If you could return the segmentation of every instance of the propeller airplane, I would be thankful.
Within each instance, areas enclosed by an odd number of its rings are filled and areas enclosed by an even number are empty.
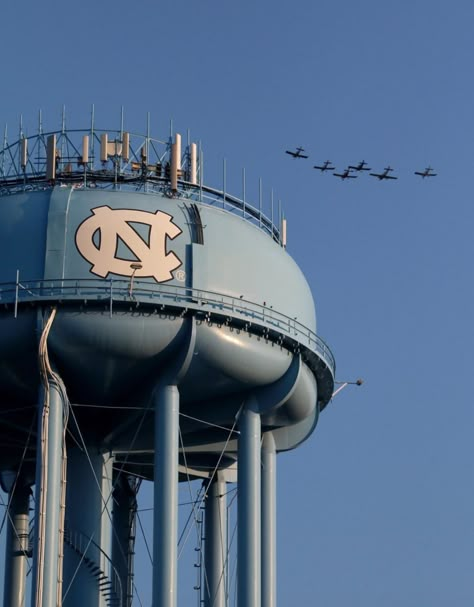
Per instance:
[[[306,151],[301,147],[297,147],[295,151],[286,150],[285,153],[290,155],[294,158],[308,158],[308,155],[303,154],[302,152]]]
[[[370,173],[370,175],[376,177],[380,180],[390,180],[388,179],[395,180],[399,178],[390,174],[389,176],[389,172],[391,172],[395,169],[393,169],[389,166],[385,167],[382,173]]]

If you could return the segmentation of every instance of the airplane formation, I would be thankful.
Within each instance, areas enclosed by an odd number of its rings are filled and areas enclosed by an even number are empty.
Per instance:
[[[318,170],[322,173],[327,172],[332,172],[332,175],[341,179],[341,180],[354,179],[358,177],[357,173],[361,173],[365,171],[372,171],[365,160],[363,160],[356,164],[350,165],[340,172],[336,172],[336,167],[332,166],[331,161],[327,160],[322,165],[314,165],[313,168]],[[390,174],[395,170],[392,167],[388,166],[379,172],[369,172],[369,175],[375,177],[380,181],[387,180],[397,180],[398,176]],[[285,153],[291,155],[294,159],[298,158],[305,159],[309,158],[309,155],[305,154],[305,150],[301,147],[297,147],[294,151],[285,149]],[[438,174],[429,166],[422,171],[414,171],[414,174],[424,179],[428,177],[434,177]]]

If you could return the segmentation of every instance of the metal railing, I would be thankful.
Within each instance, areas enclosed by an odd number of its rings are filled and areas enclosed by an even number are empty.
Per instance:
[[[201,313],[210,321],[213,314],[228,322],[234,319],[242,320],[245,328],[256,325],[269,332],[273,331],[290,338],[318,355],[326,364],[334,377],[335,371],[335,359],[330,349],[321,337],[294,317],[290,317],[268,305],[221,293],[178,285],[152,283],[148,281],[115,279],[68,279],[20,281],[18,272],[16,282],[0,283],[0,304],[13,304],[15,317],[18,313],[18,306],[23,302],[72,301],[94,301],[106,303],[110,316],[113,316],[114,305],[128,303],[138,306],[142,304],[179,308],[181,312],[190,310]]]
[[[108,135],[113,143],[121,144],[124,134],[123,128],[105,130],[92,127],[88,129],[63,129],[44,133],[40,125],[38,134],[26,137],[22,131],[18,139],[10,144],[4,141],[0,154],[0,197],[21,192],[50,189],[56,185],[73,187],[79,189],[105,189],[154,192],[178,199],[188,199],[235,213],[267,233],[274,240],[282,245],[281,230],[283,216],[280,204],[274,206],[272,198],[270,216],[263,213],[261,195],[258,208],[245,200],[231,195],[225,191],[206,186],[203,182],[202,159],[197,161],[197,180],[191,182],[189,145],[185,149],[180,160],[181,168],[178,176],[177,191],[171,191],[169,171],[171,140],[164,141],[136,133],[128,133],[130,146],[126,161],[122,155],[110,155],[104,160],[100,155],[101,135]],[[58,155],[55,159],[56,167],[54,179],[48,179],[47,172],[48,139],[55,135]],[[85,135],[89,137],[87,163],[82,163],[82,139]]]

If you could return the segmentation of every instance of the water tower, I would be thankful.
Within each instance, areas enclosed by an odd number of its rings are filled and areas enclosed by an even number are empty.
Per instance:
[[[0,481],[9,496],[4,607],[24,607],[27,565],[32,558],[31,607],[130,607],[132,601],[133,547],[137,479],[153,480],[153,607],[177,607],[177,483],[185,478],[202,479],[206,486],[205,525],[206,588],[203,594],[204,607],[223,607],[228,604],[226,561],[222,549],[226,531],[226,483],[238,482],[238,607],[272,607],[276,604],[275,511],[276,453],[295,448],[313,432],[320,412],[332,398],[335,364],[328,346],[317,336],[313,298],[306,280],[286,250],[286,223],[278,208],[265,215],[261,207],[204,184],[200,147],[176,134],[163,141],[130,133],[122,126],[115,131],[98,129],[93,121],[88,129],[45,132],[41,124],[35,137],[20,133],[15,143],[4,142],[0,168]],[[34,494],[34,516],[29,516]]]

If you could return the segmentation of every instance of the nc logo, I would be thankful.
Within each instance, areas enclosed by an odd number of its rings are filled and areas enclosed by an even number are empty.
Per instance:
[[[91,210],[93,214],[78,227],[75,238],[76,245],[81,255],[92,264],[91,272],[104,278],[110,273],[126,276],[152,277],[159,283],[173,279],[172,272],[183,264],[173,252],[166,253],[166,239],[175,239],[183,231],[171,221],[173,217],[161,211],[151,212],[127,209],[112,209],[106,205]],[[149,226],[147,241],[132,227],[133,222]],[[118,256],[119,243],[125,245],[130,253],[128,260]]]

